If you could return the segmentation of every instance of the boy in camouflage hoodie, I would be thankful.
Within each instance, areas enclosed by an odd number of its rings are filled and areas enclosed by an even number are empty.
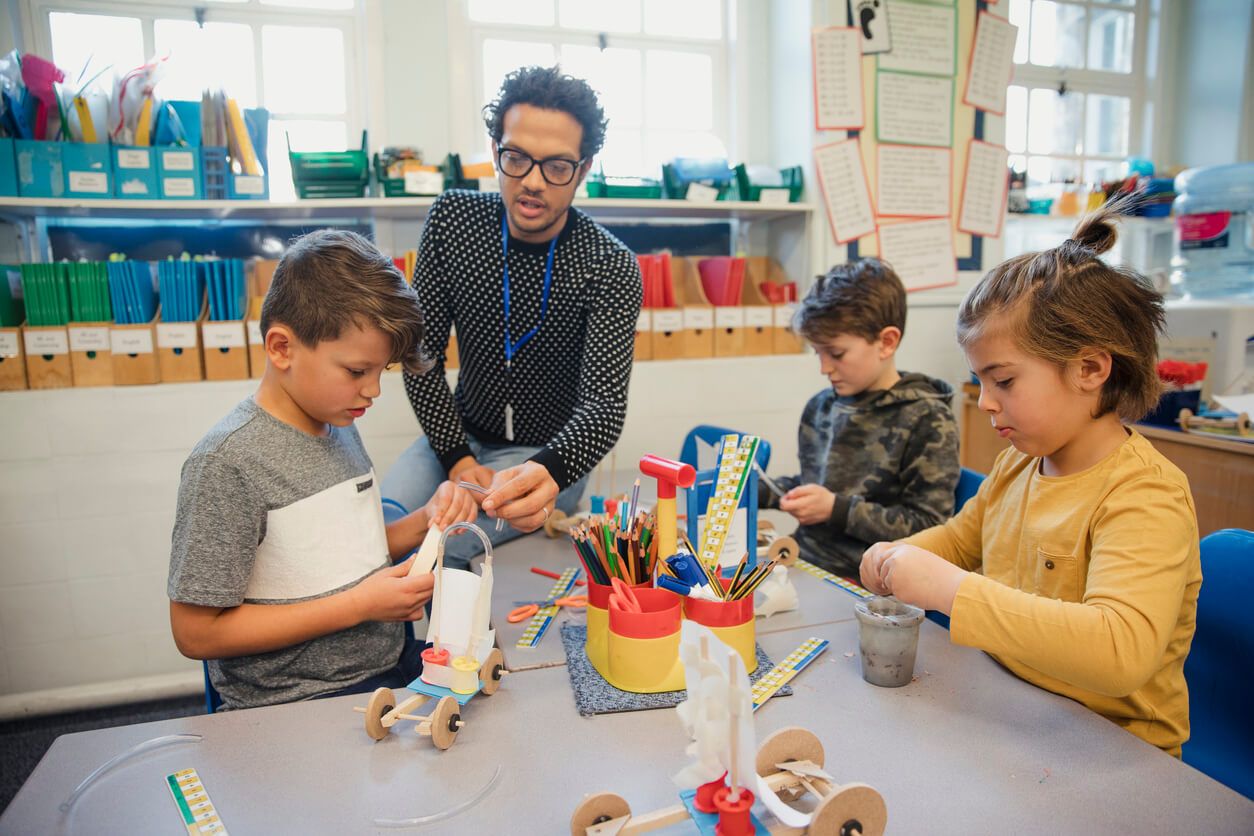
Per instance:
[[[900,539],[944,521],[952,512],[959,473],[957,428],[949,404],[953,391],[947,383],[919,374],[898,374],[894,358],[905,328],[906,298],[902,282],[889,266],[871,257],[834,268],[816,281],[794,315],[794,328],[819,354],[821,371],[832,386],[813,396],[804,409],[799,430],[800,475],[775,480],[786,493],[780,498],[763,486],[759,494],[762,507],[777,507],[798,519],[796,538],[806,559],[837,574],[856,577],[863,552],[874,542]]]

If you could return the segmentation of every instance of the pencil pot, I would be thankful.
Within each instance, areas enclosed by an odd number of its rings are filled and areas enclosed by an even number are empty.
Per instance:
[[[751,674],[756,670],[757,662],[755,643],[754,598],[751,593],[743,598],[727,601],[710,601],[689,597],[683,599],[683,608],[685,617],[712,630],[717,637],[741,656],[747,672]],[[724,588],[730,584],[730,579],[721,578]]]
[[[595,668],[604,675],[607,669],[608,639],[608,599],[613,590],[612,586],[596,584],[589,578],[587,588],[588,604],[586,608],[586,655]],[[637,590],[652,588],[651,582],[645,582],[632,587]]]
[[[683,668],[679,658],[680,630],[682,611],[679,597],[663,589],[644,588],[634,590],[641,612],[630,612],[614,607],[609,607],[606,667],[598,669],[610,684],[621,690],[639,693],[656,693],[684,689]]]

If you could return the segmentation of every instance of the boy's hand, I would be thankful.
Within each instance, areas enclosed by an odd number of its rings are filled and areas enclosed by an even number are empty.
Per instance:
[[[937,610],[947,614],[951,613],[958,588],[967,572],[933,553],[912,545],[894,545],[885,551],[880,571],[884,587],[900,601],[928,610]]]
[[[811,525],[823,523],[830,519],[835,501],[835,494],[821,485],[812,483],[799,486],[788,491],[780,500],[780,509],[794,516],[800,525]]]
[[[406,577],[414,557],[402,563],[376,572],[362,581],[351,590],[361,622],[372,621],[394,622],[420,620],[423,616],[425,604],[433,597],[434,575],[428,574]]]
[[[531,532],[543,525],[551,512],[559,492],[557,484],[544,466],[534,461],[527,461],[519,465],[498,472],[492,483],[492,491],[482,502],[483,510],[493,517],[504,519],[516,528],[524,532]]]
[[[860,577],[862,586],[877,595],[889,595],[882,576],[882,569],[884,561],[889,551],[895,547],[895,543],[887,541],[880,541],[869,547],[863,554],[860,565]]]
[[[449,472],[449,480],[453,482],[467,481],[485,488],[491,488],[495,473],[492,468],[479,464],[473,456],[466,456],[459,460]],[[475,501],[479,503],[481,495],[475,494]]]
[[[426,513],[427,528],[437,524],[442,530],[457,522],[472,522],[478,517],[478,506],[472,493],[450,481],[442,482],[422,511]]]

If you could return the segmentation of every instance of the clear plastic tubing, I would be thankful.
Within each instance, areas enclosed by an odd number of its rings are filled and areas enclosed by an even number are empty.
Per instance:
[[[485,786],[469,798],[454,806],[439,812],[419,817],[403,819],[395,819],[377,818],[372,822],[376,827],[391,828],[415,828],[431,824],[451,818],[480,803],[495,787],[499,783],[503,770],[502,766],[498,765],[492,777]]]
[[[135,745],[112,758],[91,772],[58,808],[64,813],[68,813],[81,795],[104,774],[125,761],[161,747],[177,744],[199,742],[203,739],[199,734],[173,734],[150,739]]]

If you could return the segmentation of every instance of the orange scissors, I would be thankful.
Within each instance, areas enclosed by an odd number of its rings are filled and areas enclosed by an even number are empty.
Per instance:
[[[538,613],[541,608],[553,606],[562,607],[583,608],[587,606],[588,600],[587,595],[573,595],[543,601],[527,603],[517,607],[508,614],[507,619],[509,623],[517,623],[532,617]]]

